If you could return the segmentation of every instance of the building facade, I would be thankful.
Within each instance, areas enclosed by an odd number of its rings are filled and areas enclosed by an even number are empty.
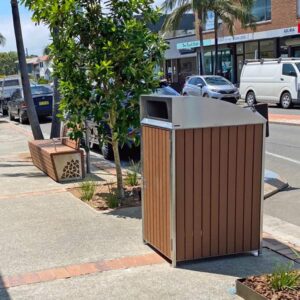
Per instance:
[[[300,36],[298,26],[300,19],[300,0],[289,0],[285,1],[279,0],[256,0],[253,8],[252,13],[256,20],[256,28],[254,31],[249,28],[242,28],[240,24],[236,23],[234,35],[230,35],[225,24],[219,23],[218,32],[219,37],[218,42],[219,46],[218,57],[219,62],[217,68],[219,74],[227,78],[233,82],[238,84],[243,64],[246,59],[274,58],[283,57],[300,57]],[[200,41],[196,31],[196,35],[183,37],[176,42],[176,47],[172,43],[173,49],[168,51],[178,51],[178,53],[192,53],[193,60],[193,64],[190,68],[191,72],[199,73],[199,55],[195,55],[199,52]],[[214,45],[214,29],[210,21],[210,26],[204,33],[204,41],[205,51],[204,56],[205,74],[212,74],[214,69],[214,58],[215,54]],[[170,65],[172,61],[168,62],[168,56],[166,56],[166,65]],[[173,69],[173,80],[177,79]],[[198,28],[197,21],[194,28]],[[178,59],[182,59],[184,54]],[[209,21],[213,16],[208,18]]]

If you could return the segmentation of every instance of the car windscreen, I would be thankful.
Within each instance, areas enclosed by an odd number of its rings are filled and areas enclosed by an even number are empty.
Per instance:
[[[221,77],[204,77],[204,78],[208,85],[228,85],[231,83],[229,82],[225,79]]]
[[[51,89],[44,86],[33,86],[35,87],[31,87],[32,96],[33,95],[47,94],[52,93],[52,90]]]
[[[296,63],[295,65],[296,65],[299,72],[300,72],[300,63]]]
[[[17,86],[19,85],[19,80],[17,79],[13,79],[15,80],[4,80],[4,87]]]
[[[172,88],[168,86],[166,86],[156,89],[155,94],[162,95],[178,96],[179,96],[179,93]]]

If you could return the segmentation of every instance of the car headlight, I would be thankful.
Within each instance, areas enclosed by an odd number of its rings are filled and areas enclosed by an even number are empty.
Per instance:
[[[214,92],[218,93],[219,91],[215,89],[211,89],[212,92]]]

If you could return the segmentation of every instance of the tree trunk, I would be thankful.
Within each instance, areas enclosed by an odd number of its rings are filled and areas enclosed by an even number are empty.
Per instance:
[[[200,75],[205,75],[205,71],[204,56],[204,45],[203,26],[202,22],[203,18],[203,14],[201,10],[198,11],[199,28],[199,32],[200,50],[200,69]]]
[[[91,172],[90,154],[90,132],[88,127],[88,123],[86,119],[85,121],[85,143],[86,159],[86,170],[87,174],[90,174]]]
[[[118,142],[113,136],[115,134],[112,134],[112,146],[114,154],[114,159],[116,171],[117,179],[117,189],[119,202],[119,206],[124,197],[123,180],[121,164],[119,151]]]
[[[31,127],[34,139],[43,139],[43,135],[40,126],[34,103],[32,97],[29,78],[27,71],[27,67],[24,48],[20,19],[19,13],[18,4],[17,0],[11,0],[11,4],[13,19],[14,28],[16,41],[17,50],[21,76],[22,85],[24,94],[24,99],[27,106],[27,111],[28,117]]]
[[[215,41],[215,52],[214,69],[214,74],[217,75],[218,75],[218,47],[219,49],[218,44],[218,16],[215,12],[214,21],[214,25]]]
[[[59,114],[60,94],[58,88],[59,86],[58,79],[55,75],[54,80],[54,88],[53,103],[52,122],[51,129],[51,133],[50,138],[56,138],[60,136],[61,126],[61,121],[59,117],[57,117],[58,112]],[[58,28],[59,27],[55,27],[53,30],[53,39],[54,43],[57,43],[57,38],[59,33]]]
[[[52,121],[50,138],[55,138],[60,137],[61,125],[61,121],[59,117],[56,115],[59,113],[60,95],[59,91],[58,90],[58,81],[57,77],[54,77],[54,89],[53,102]]]

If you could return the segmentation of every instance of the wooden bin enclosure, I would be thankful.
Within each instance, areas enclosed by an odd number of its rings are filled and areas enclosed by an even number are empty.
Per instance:
[[[143,180],[143,199],[142,203],[143,219],[143,240],[172,261],[173,266],[178,262],[261,250],[262,232],[262,209],[263,191],[265,120],[262,116],[250,109],[244,109],[232,104],[216,100],[192,97],[176,97],[170,98],[155,96],[142,96],[141,101]]]

